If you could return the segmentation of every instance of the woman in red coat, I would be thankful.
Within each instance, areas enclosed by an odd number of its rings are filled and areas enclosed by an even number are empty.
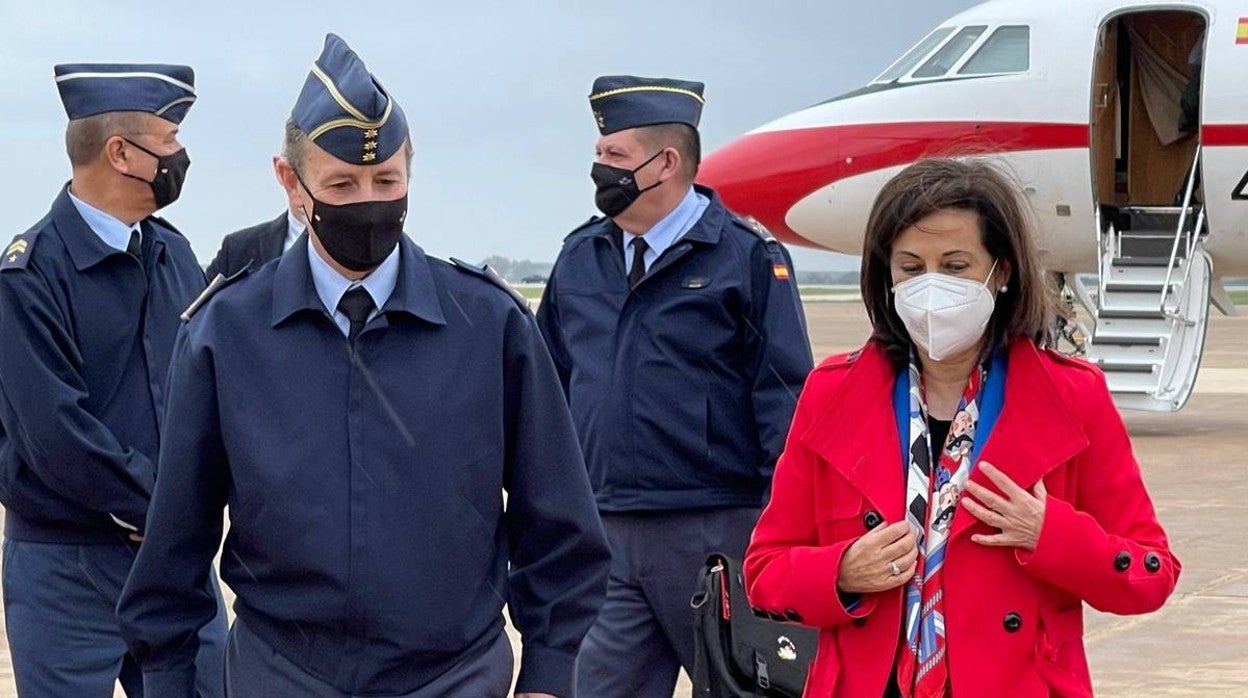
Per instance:
[[[1121,615],[1158,610],[1173,590],[1181,568],[1154,513],[1124,426],[1099,369],[1040,347],[1052,322],[1045,284],[1016,186],[983,161],[928,160],[910,166],[885,186],[872,209],[864,246],[861,287],[874,332],[863,350],[827,360],[808,377],[775,475],[771,500],[758,523],[745,561],[746,584],[753,605],[822,630],[806,688],[807,697],[932,696],[1089,696],[1093,692],[1083,645],[1082,604]]]

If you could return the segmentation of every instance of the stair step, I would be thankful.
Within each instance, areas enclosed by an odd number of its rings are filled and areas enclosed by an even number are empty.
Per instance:
[[[1148,371],[1162,362],[1164,358],[1164,348],[1160,343],[1148,344],[1106,344],[1096,343],[1086,349],[1088,360],[1103,367],[1110,366],[1125,366],[1142,367]]]
[[[1176,220],[1176,228],[1135,228],[1119,232],[1120,237],[1127,239],[1165,239],[1172,242],[1176,235],[1177,225]]]
[[[1110,315],[1140,317],[1162,316],[1160,309],[1161,295],[1157,292],[1135,290],[1123,291],[1112,291],[1107,290],[1099,300],[1100,309],[1104,313]]]
[[[1162,264],[1168,264],[1173,249],[1174,239],[1173,231],[1163,236],[1130,236],[1124,234],[1120,244],[1121,255],[1125,257],[1150,257],[1163,259]],[[1179,248],[1180,256],[1185,246],[1180,244]]]
[[[1123,207],[1119,210],[1130,215],[1168,215],[1178,217],[1183,211],[1185,207],[1179,206],[1157,206],[1136,205]],[[1194,206],[1187,207],[1189,215],[1195,214],[1198,207]]]
[[[1109,388],[1112,393],[1123,393],[1146,394],[1155,392],[1158,386],[1157,377],[1151,373],[1135,372],[1122,372],[1103,369],[1105,373]]]
[[[1093,344],[1144,344],[1148,343],[1160,345],[1163,337],[1170,337],[1169,323],[1165,319],[1157,318],[1137,318],[1112,316],[1102,313],[1097,319],[1095,334],[1093,338]]]
[[[1126,255],[1115,258],[1112,263],[1115,268],[1120,267],[1159,267],[1163,269],[1169,265],[1170,261],[1168,250],[1165,257],[1135,255],[1135,256]]]
[[[1110,268],[1107,283],[1108,290],[1121,290],[1134,288],[1145,289],[1156,289],[1158,297],[1166,279],[1167,270],[1166,265],[1152,266],[1130,266],[1122,267],[1114,265]],[[1171,284],[1175,284],[1179,276],[1176,272],[1171,278]]]
[[[1168,401],[1160,401],[1145,393],[1135,393],[1115,392],[1113,396],[1114,403],[1120,409],[1159,412],[1172,412],[1175,407]]]

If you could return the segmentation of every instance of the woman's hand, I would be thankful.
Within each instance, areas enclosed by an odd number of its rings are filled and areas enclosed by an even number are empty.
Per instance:
[[[904,584],[915,575],[918,554],[916,536],[907,522],[902,521],[886,526],[877,526],[849,546],[840,561],[837,586],[843,593],[870,593],[889,590]]]
[[[979,520],[989,526],[1000,530],[1000,534],[990,535],[977,534],[972,536],[972,541],[986,546],[1003,547],[1015,547],[1030,551],[1036,547],[1044,520],[1047,494],[1042,480],[1038,481],[1033,490],[1034,496],[1019,486],[1007,476],[988,462],[982,462],[977,466],[1003,492],[1003,497],[972,481],[967,482],[967,491],[975,498],[963,497],[962,502],[964,507]]]

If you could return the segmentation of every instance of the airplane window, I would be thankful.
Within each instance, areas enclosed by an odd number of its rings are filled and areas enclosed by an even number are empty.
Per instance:
[[[962,29],[921,67],[912,74],[911,78],[918,79],[939,77],[945,75],[986,30],[987,26],[969,26]]]
[[[934,48],[942,42],[954,31],[954,27],[942,27],[935,30],[928,35],[872,82],[877,83],[891,82],[906,74],[924,57]]]
[[[964,65],[959,71],[960,75],[996,74],[1006,73],[1020,73],[1029,70],[1029,48],[1030,28],[1026,26],[1003,26],[996,30]]]

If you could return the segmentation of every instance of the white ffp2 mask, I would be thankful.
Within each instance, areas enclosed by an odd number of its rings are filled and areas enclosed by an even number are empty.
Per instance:
[[[928,272],[894,286],[895,307],[913,342],[924,350],[932,360],[939,361],[961,352],[973,346],[982,338],[995,307],[995,296],[986,286],[997,266],[995,260],[984,282],[956,277],[940,273]]]

